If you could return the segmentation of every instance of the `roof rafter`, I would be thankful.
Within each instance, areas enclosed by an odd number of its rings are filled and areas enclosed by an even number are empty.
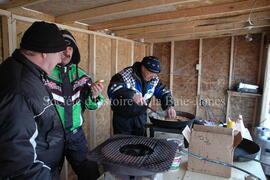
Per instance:
[[[232,23],[213,25],[200,26],[194,27],[190,27],[188,28],[184,27],[180,29],[165,31],[159,32],[155,32],[143,34],[139,34],[131,35],[127,36],[128,39],[140,39],[142,38],[147,39],[151,39],[168,37],[172,36],[189,34],[194,33],[212,32],[219,31],[228,31],[234,29],[248,29],[247,25],[246,27],[246,22],[238,22],[236,23]],[[250,29],[254,29],[264,27],[270,27],[270,19],[266,20],[258,21],[256,21],[256,24]]]
[[[241,13],[245,13],[249,12],[253,4],[254,0],[248,0],[244,1],[219,5],[187,9],[177,11],[147,15],[121,19],[92,24],[90,28],[92,30],[108,29],[108,28],[128,26],[141,24],[145,24],[155,22],[166,21],[174,19],[181,20],[192,20],[210,17],[219,17],[223,16],[236,15]],[[266,9],[270,7],[270,0],[261,0],[256,3],[256,7],[253,8],[253,12]]]
[[[224,30],[214,31],[209,31],[196,33],[192,33],[188,34],[171,36],[172,37],[161,38],[149,39],[145,39],[145,42],[152,43],[166,42],[175,41],[179,41],[196,39],[205,38],[212,38],[228,36],[239,35],[249,34],[260,33],[264,31],[270,32],[268,27],[262,27],[260,28],[253,29],[251,30],[238,28],[234,29],[229,29],[225,31]]]
[[[105,6],[84,10],[77,12],[72,13],[59,16],[56,17],[56,21],[60,23],[65,23],[87,19],[94,18],[92,17],[106,16],[115,14],[126,13],[132,11],[143,10],[151,8],[151,9],[180,4],[183,3],[195,1],[199,1],[197,0],[133,0],[120,3]]]
[[[9,9],[17,7],[23,7],[21,6],[31,5],[42,2],[47,1],[45,0],[10,0],[9,2],[0,4],[0,9]]]
[[[120,30],[112,31],[118,36],[126,36],[130,35],[148,33],[165,31],[178,29],[183,27],[187,28],[189,27],[202,26],[212,24],[212,25],[219,24],[223,24],[237,22],[247,22],[248,17],[250,13],[246,13],[244,14],[240,14],[235,16],[227,17],[213,18],[209,18],[205,19],[205,18],[192,21],[184,22],[168,23],[170,24],[155,25],[142,27],[136,28],[132,28]],[[252,13],[251,19],[252,23],[253,21],[257,21],[259,19],[269,19],[270,17],[270,10],[263,12],[258,12]]]

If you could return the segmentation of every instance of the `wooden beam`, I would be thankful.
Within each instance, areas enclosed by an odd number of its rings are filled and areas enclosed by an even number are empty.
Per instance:
[[[131,42],[131,67],[133,65],[134,61],[134,55],[135,51],[134,53],[135,49],[135,43],[133,42]]]
[[[63,29],[71,30],[74,31],[88,34],[97,35],[104,37],[106,37],[112,39],[116,39],[121,40],[127,42],[132,42],[132,40],[130,40],[123,38],[109,35],[102,33],[92,31],[88,30],[75,27],[67,26],[69,25],[58,24],[54,22],[51,23],[54,23],[59,27]],[[19,20],[25,22],[30,22],[32,23],[36,21],[40,21],[39,19],[31,18],[18,15],[14,15],[14,13],[12,16],[15,20]],[[0,10],[0,16],[2,13],[1,8]],[[51,22],[49,21],[48,21],[46,22]],[[3,13],[4,14],[5,10]]]
[[[168,37],[172,36],[188,34],[192,33],[196,33],[207,32],[212,31],[212,32],[221,30],[226,31],[226,30],[229,31],[232,29],[247,29],[246,24],[246,22],[244,22],[239,23],[233,23],[217,25],[212,25],[200,26],[189,28],[185,28],[185,26],[180,29],[165,31],[159,32],[143,33],[141,34],[129,35],[125,37],[129,39],[134,39],[134,40],[143,38],[146,39],[152,39],[157,38]],[[257,21],[253,27],[253,29],[257,28],[266,27],[270,27],[270,18],[269,20]]]
[[[233,35],[231,38],[230,58],[230,63],[229,76],[228,89],[230,90],[232,87],[232,77],[233,73],[234,61],[234,50],[235,38]],[[226,122],[227,124],[229,117],[230,119],[230,107],[231,93],[228,93],[227,98],[226,116]]]
[[[91,77],[96,77],[96,35],[89,35],[89,55],[88,59],[89,65],[89,74],[93,76]],[[94,148],[96,145],[96,111],[89,111],[89,122],[90,128],[89,126],[90,138],[91,136],[89,143],[89,148],[90,150]]]
[[[9,43],[9,50],[10,56],[17,47],[18,49],[17,44],[17,37],[16,24],[16,20],[12,14],[8,19],[8,29],[9,39],[8,37]]]
[[[248,17],[249,13],[244,13],[246,14],[241,14],[234,16],[227,17],[213,18],[200,19],[198,20],[172,23],[159,25],[145,26],[147,27],[132,28],[120,30],[112,31],[118,36],[125,36],[129,35],[145,33],[160,32],[164,31],[173,30],[184,28],[189,28],[203,26],[224,24],[240,22],[247,22]],[[252,22],[256,24],[255,21],[267,19],[270,19],[270,11],[265,11],[263,12],[257,12],[252,14]]]
[[[150,55],[153,56],[153,51],[154,43],[151,43],[150,46]]]
[[[118,68],[118,40],[114,39],[112,39],[111,56],[112,54],[111,69],[111,77],[117,73],[118,71],[117,66]],[[113,118],[113,113],[111,109],[110,111],[110,135],[113,135],[113,124],[112,120]]]
[[[233,74],[234,62],[234,49],[235,37],[233,36],[231,37],[231,41],[230,56],[230,63],[229,76],[228,89],[231,90],[232,88],[232,78]]]
[[[261,35],[260,53],[259,58],[259,68],[257,78],[257,85],[259,85],[259,87],[262,87],[261,78],[262,67],[262,63],[264,55],[265,36],[265,35],[264,31]],[[253,113],[252,130],[253,132],[255,127],[255,126],[259,124],[259,122],[257,121],[259,117],[258,109],[259,103],[258,103],[259,101],[257,97],[255,100],[254,110]]]
[[[145,39],[146,42],[151,43],[169,42],[173,40],[175,41],[190,40],[204,38],[202,39],[209,38],[213,38],[230,36],[235,35],[241,35],[249,33],[250,34],[257,33],[261,33],[262,31],[269,30],[269,27],[261,27],[263,28],[258,28],[250,30],[246,29],[242,29],[240,28],[223,30],[213,31],[202,32],[186,34],[163,38],[147,39]]]
[[[169,88],[172,93],[173,91],[173,78],[174,64],[175,52],[174,54],[175,46],[175,42],[173,41],[171,41],[171,51],[170,66],[170,74],[169,79],[170,81],[169,86],[170,86]]]
[[[269,110],[270,90],[270,44],[269,44],[265,47],[267,47],[267,53],[266,62],[264,78],[263,96],[262,101],[262,105],[260,118],[260,122],[259,126],[265,127],[269,127],[269,125],[270,123],[268,118]]]
[[[198,67],[197,71],[198,69],[198,74],[197,95],[196,102],[197,100],[196,105],[196,116],[200,115],[199,114],[199,109],[200,103],[201,93],[200,95],[201,91],[201,74],[202,58],[203,48],[202,50],[203,44],[203,39],[200,39],[199,42],[199,60]]]
[[[3,48],[3,61],[8,57],[11,55],[9,49],[10,48],[9,43],[10,42],[9,39],[10,38],[9,33],[9,29],[10,17],[3,16],[1,17],[2,21],[2,40],[3,44],[2,42]]]
[[[0,3],[0,9],[7,9],[19,7],[30,5],[31,5],[35,4],[40,3],[48,0],[9,0],[8,2],[4,3]]]
[[[219,5],[187,9],[177,11],[161,13],[153,14],[149,15],[139,16],[114,20],[91,24],[92,30],[96,30],[109,28],[118,27],[129,26],[139,24],[145,24],[155,22],[166,21],[175,19],[180,20],[184,20],[188,21],[198,19],[210,17],[212,18],[215,17],[230,16],[249,12],[253,4],[254,0],[244,1],[238,2]],[[253,8],[253,12],[260,11],[270,8],[270,0],[261,0],[256,3],[256,7]]]
[[[102,16],[108,16],[117,14],[121,14],[131,12],[156,8],[163,8],[167,6],[175,5],[192,1],[199,1],[197,0],[130,0],[132,1],[127,1],[110,5],[84,10],[77,12],[72,13],[59,16],[56,17],[56,22],[63,23],[94,18],[96,18]]]

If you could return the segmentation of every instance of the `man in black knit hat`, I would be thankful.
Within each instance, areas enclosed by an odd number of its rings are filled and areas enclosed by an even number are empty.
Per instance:
[[[0,156],[0,180],[46,180],[59,179],[59,173],[62,166],[64,155],[64,131],[58,114],[52,102],[51,94],[45,85],[48,83],[47,77],[51,72],[55,65],[61,62],[63,57],[63,50],[65,50],[67,45],[59,29],[55,24],[43,22],[34,22],[25,32],[20,44],[20,49],[16,49],[11,56],[0,65],[0,81],[2,84],[0,90],[0,147],[1,151]]]
[[[60,116],[66,134],[65,153],[66,157],[72,168],[77,175],[79,180],[93,180],[98,178],[99,176],[98,168],[96,163],[88,160],[86,158],[88,150],[87,141],[82,127],[83,121],[83,113],[85,109],[94,110],[100,108],[104,101],[104,98],[101,93],[103,89],[103,85],[99,83],[93,83],[91,77],[84,71],[78,67],[80,60],[80,53],[75,39],[69,31],[65,30],[61,30],[62,34],[68,45],[65,51],[66,57],[62,59],[62,63],[57,65],[53,70],[53,71],[49,78],[48,88],[50,89],[55,102],[56,108]]]

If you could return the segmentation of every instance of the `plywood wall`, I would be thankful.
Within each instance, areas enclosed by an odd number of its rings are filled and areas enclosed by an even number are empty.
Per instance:
[[[195,115],[196,105],[197,85],[198,73],[196,69],[196,64],[198,64],[199,58],[199,40],[190,40],[188,41],[179,41],[175,42],[174,56],[173,83],[173,94],[175,98],[176,104],[176,110],[187,112]]]
[[[169,88],[170,79],[169,81],[170,73],[170,61],[171,55],[170,57],[171,47],[171,43],[169,42],[167,43],[160,43],[154,44],[153,49],[153,55],[159,58],[161,63],[161,72],[159,73],[159,77],[161,82],[166,85],[167,88]],[[153,98],[152,101],[152,107],[155,109],[160,110],[161,108],[161,107],[158,102],[157,99]]]
[[[132,65],[133,64],[132,57],[132,52],[131,54],[132,48],[132,43],[130,42],[119,40],[118,41],[118,61],[117,59],[118,63],[117,70],[120,71],[127,67]]]
[[[173,82],[172,90],[176,103],[176,110],[188,112],[196,115],[208,120],[213,120],[217,122],[226,122],[226,112],[228,117],[235,119],[239,114],[243,115],[245,125],[249,128],[257,123],[253,121],[259,121],[256,117],[259,110],[260,97],[245,97],[231,96],[229,103],[230,105],[227,112],[227,102],[228,96],[227,91],[229,87],[230,71],[230,64],[232,67],[232,74],[231,78],[232,90],[236,90],[236,85],[240,82],[255,84],[260,83],[258,75],[261,71],[260,77],[264,77],[263,72],[264,65],[260,71],[260,64],[264,64],[263,60],[260,56],[262,36],[261,34],[252,34],[253,41],[248,41],[242,36],[236,36],[234,42],[232,42],[232,37],[210,38],[202,39],[200,44],[200,40],[192,40],[169,42],[154,44],[153,54],[161,58],[163,68],[163,73],[160,74],[161,79],[168,83]],[[173,75],[168,77],[168,70],[173,60]],[[201,100],[205,101],[209,107],[206,109],[201,104]],[[198,70],[196,70],[196,63],[200,69],[201,75],[198,79]],[[171,52],[171,44],[174,43],[174,48]],[[172,52],[174,52],[174,56],[170,62]],[[208,111],[211,116],[206,116]],[[201,50],[201,57],[200,54],[200,48]]]
[[[202,69],[200,96],[200,100],[204,100],[209,106],[208,109],[202,106],[199,106],[199,110],[198,115],[205,119],[209,119],[217,121],[225,122],[226,114],[226,101],[228,85],[229,78],[230,58],[230,54],[231,38],[229,37],[222,38],[204,39],[202,43],[202,54],[201,71]],[[211,117],[207,117],[207,111],[212,111],[213,115]]]
[[[234,61],[233,67],[232,82],[232,86],[236,89],[237,84],[241,82],[252,84],[257,84],[258,74],[259,70],[260,50],[261,38],[261,34],[252,34],[253,41],[248,41],[242,36],[238,36],[235,38]],[[257,105],[255,97],[231,97],[231,107],[229,110],[231,119],[235,119],[240,114],[244,115],[243,116],[245,126],[251,128],[254,122],[253,121],[254,110]],[[259,119],[255,119],[255,121],[259,121]]]
[[[134,62],[141,61],[143,57],[144,57],[146,53],[146,49],[144,45],[142,46],[140,43],[136,42],[134,44]]]
[[[111,55],[112,49],[112,40],[109,38],[102,37],[97,35],[96,40],[96,75],[95,80],[99,80],[101,79],[105,80],[104,87],[104,92],[103,94],[106,100],[104,106],[97,111],[96,116],[96,137],[97,145],[101,144],[103,142],[110,137],[110,125],[111,121],[110,112],[110,105],[108,99],[107,93],[106,93],[108,85],[110,81],[111,75],[111,69],[112,53]]]

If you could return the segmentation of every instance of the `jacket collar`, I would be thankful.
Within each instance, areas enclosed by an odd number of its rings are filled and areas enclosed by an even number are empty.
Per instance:
[[[28,59],[21,53],[19,49],[17,49],[13,52],[12,56],[15,60],[23,64],[33,73],[37,76],[43,76],[47,75],[47,73],[37,65],[32,62]]]

